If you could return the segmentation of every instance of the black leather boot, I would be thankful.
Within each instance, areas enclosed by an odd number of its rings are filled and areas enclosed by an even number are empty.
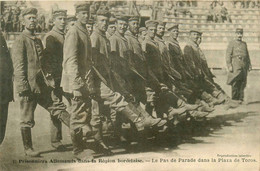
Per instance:
[[[92,131],[96,132],[96,135],[95,133],[94,137],[97,147],[98,152],[103,153],[103,154],[108,156],[113,155],[113,153],[107,145],[103,142],[102,129],[102,125],[96,127],[92,127]]]
[[[36,157],[40,156],[40,153],[36,151],[35,152],[32,146],[32,143],[31,128],[27,127],[22,127],[21,129],[21,133],[24,147],[25,155],[29,156],[30,157]]]
[[[88,154],[87,154],[86,150],[85,152],[83,146],[84,146],[83,137],[83,133],[81,128],[79,128],[75,130],[71,130],[71,137],[73,148],[73,153],[75,158],[82,160],[89,160],[93,159],[93,156]]]

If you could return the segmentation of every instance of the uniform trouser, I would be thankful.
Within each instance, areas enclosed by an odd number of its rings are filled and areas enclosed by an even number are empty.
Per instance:
[[[244,97],[244,90],[246,86],[247,80],[247,73],[245,72],[243,72],[241,77],[239,77],[241,78],[237,80],[232,83],[232,99],[235,100],[239,100],[243,101]]]
[[[106,85],[102,82],[99,82],[100,91],[99,94],[100,98],[96,100],[92,100],[92,114],[91,125],[93,126],[97,126],[101,124],[101,123],[100,119],[102,114],[105,115],[104,110],[105,112],[106,107],[110,107],[108,108],[112,111],[110,117],[113,122],[115,122],[116,118],[116,113],[122,111],[128,104],[125,100],[125,98],[119,93],[112,90]]]
[[[61,102],[61,97],[57,96],[58,93],[56,91],[58,90],[54,90],[44,85],[44,83],[43,82],[41,89],[41,93],[31,93],[28,100],[22,96],[18,98],[20,98],[20,105],[21,121],[20,123],[21,127],[30,127],[30,128],[34,127],[35,123],[34,118],[34,112],[38,103],[41,106],[49,112],[51,117],[51,141],[54,142],[60,141],[62,138],[61,127],[61,123],[58,118],[58,115],[62,112],[68,112],[64,109],[66,109],[65,105]]]
[[[158,117],[162,117],[163,115],[163,113],[168,113],[170,108],[172,107],[176,108],[181,107],[182,104],[183,106],[183,101],[171,91],[167,91],[163,92],[154,91],[150,88],[147,88],[146,90],[147,98],[147,102],[149,102],[151,102],[149,103],[147,103],[146,108],[146,110],[151,116],[152,112],[153,106],[150,106],[150,103],[153,102],[154,104],[154,109],[156,112]]]
[[[8,107],[9,103],[3,103],[5,104],[0,104],[0,145],[3,142],[5,135],[7,121],[8,111]]]
[[[75,101],[72,97],[74,96],[70,93],[67,93],[70,103],[68,104],[67,109],[70,114],[70,129],[72,132],[77,130],[81,130],[84,127],[90,127],[91,115],[91,100],[86,92],[82,92],[83,94],[83,95],[80,99],[76,100]]]

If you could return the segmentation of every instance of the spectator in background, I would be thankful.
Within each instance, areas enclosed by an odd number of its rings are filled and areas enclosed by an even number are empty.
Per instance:
[[[211,3],[210,6],[210,8],[208,12],[207,18],[207,22],[216,22],[216,16],[213,3]]]
[[[217,22],[224,23],[226,21],[230,23],[232,23],[232,21],[227,9],[224,5],[225,4],[221,1],[217,4],[219,4],[216,8],[216,12]]]
[[[74,25],[76,21],[76,17],[73,15],[69,15],[67,18],[67,22],[65,30],[65,33],[67,33],[70,28]]]

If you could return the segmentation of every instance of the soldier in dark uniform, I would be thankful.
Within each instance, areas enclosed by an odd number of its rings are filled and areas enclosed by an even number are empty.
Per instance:
[[[243,33],[243,29],[237,27],[236,32],[236,39],[230,42],[227,48],[226,55],[226,60],[228,71],[228,75],[227,84],[232,86],[232,99],[234,100],[238,100],[243,101],[244,99],[244,90],[246,86],[247,81],[247,77],[248,71],[252,70],[252,68],[246,42],[242,41]]]
[[[65,38],[63,52],[63,68],[62,75],[61,86],[66,94],[70,102],[68,105],[68,111],[71,115],[70,120],[70,132],[72,141],[73,149],[73,153],[76,158],[82,159],[93,158],[84,150],[83,131],[83,127],[90,127],[91,113],[91,101],[90,96],[95,96],[96,90],[94,85],[93,76],[91,72],[92,62],[91,43],[89,35],[86,26],[87,22],[89,18],[89,8],[90,4],[86,2],[80,2],[75,4],[76,12],[76,16],[77,20],[74,26],[71,27],[67,33]]]
[[[60,150],[64,150],[66,146],[63,146],[61,142],[62,136],[62,128],[61,121],[54,115],[63,112],[60,116],[65,121],[65,125],[69,127],[69,119],[70,115],[65,111],[66,107],[62,101],[62,88],[60,87],[62,72],[63,51],[63,47],[65,36],[64,29],[65,31],[67,12],[66,10],[54,10],[52,16],[53,14],[53,20],[54,26],[50,32],[46,34],[44,40],[46,60],[48,60],[49,68],[49,72],[54,79],[54,83],[55,87],[51,92],[52,102],[53,100],[52,108],[56,111],[55,114],[51,115],[51,138],[52,146],[56,149]]]
[[[199,98],[200,98],[208,103],[212,106],[220,104],[221,104],[225,101],[222,99],[216,99],[220,92],[215,90],[213,86],[204,80],[203,75],[202,69],[200,61],[200,55],[198,43],[197,43],[199,38],[200,32],[196,30],[191,30],[190,33],[190,37],[186,44],[184,48],[184,59],[186,63],[187,66],[188,64],[187,70],[188,68],[189,73],[192,77],[194,84],[201,89],[201,93],[199,94]]]
[[[12,80],[13,72],[13,68],[11,59],[9,51],[5,40],[1,30],[0,31],[0,79],[0,145],[1,145],[4,139],[5,135],[7,120],[8,112],[8,108],[9,102],[13,100],[13,84]]]
[[[89,35],[91,35],[93,31],[94,20],[91,18],[90,18],[87,23],[86,26],[86,27],[88,31]]]
[[[51,95],[52,88],[55,87],[53,78],[49,72],[48,74],[49,69],[48,68],[49,65],[46,56],[44,56],[43,46],[41,40],[35,36],[36,22],[37,9],[33,8],[28,8],[22,11],[22,18],[25,25],[25,29],[15,42],[14,42],[12,50],[12,57],[14,69],[14,79],[16,84],[16,89],[19,95],[20,106],[21,120],[20,124],[21,126],[21,131],[25,152],[26,155],[33,157],[39,155],[39,153],[33,150],[32,144],[31,129],[35,126],[34,116],[34,112],[38,103],[40,105],[44,108],[54,117],[55,116],[59,118],[63,114],[63,110],[57,110],[53,109],[52,104],[53,103]]]
[[[112,17],[110,17],[109,20],[108,28],[106,32],[106,36],[108,40],[115,32],[116,30],[116,24],[115,26],[116,20],[116,18]]]
[[[173,68],[178,71],[181,75],[181,79],[178,83],[177,85],[180,92],[187,100],[187,102],[193,102],[189,100],[193,98],[191,97],[197,97],[199,87],[198,87],[193,83],[191,75],[189,73],[186,68],[187,68],[183,55],[181,48],[177,39],[179,34],[179,26],[178,24],[174,24],[168,28],[169,33],[170,33],[168,38],[165,37],[164,40],[166,41],[166,45],[169,52],[170,58],[170,62]],[[215,109],[210,107],[203,101],[198,100],[200,99],[196,99],[196,104],[200,104],[202,105],[198,110],[209,112],[211,112]],[[185,93],[182,92],[183,88]]]
[[[130,55],[129,51],[130,51],[127,39],[125,37],[125,32],[127,31],[128,21],[128,17],[122,15],[117,17],[116,26],[116,31],[109,39],[110,41],[112,66],[111,66],[115,73],[123,80],[119,81],[120,82],[124,82],[125,86],[119,85],[119,89],[124,89],[124,91],[122,91],[122,95],[126,97],[126,101],[132,104],[131,102],[133,102],[133,97],[131,93],[132,87],[129,77],[133,72],[130,65],[128,63],[129,57],[130,59]],[[138,129],[139,122],[134,121],[139,117],[139,121],[143,120],[143,126],[146,127],[160,127],[164,126],[166,122],[165,120],[157,119],[152,118],[146,111],[142,110],[138,103],[138,106],[132,105],[133,111],[137,111],[137,112],[140,116],[141,117],[137,116],[135,120],[134,117],[129,117],[127,118],[134,122],[137,128]]]

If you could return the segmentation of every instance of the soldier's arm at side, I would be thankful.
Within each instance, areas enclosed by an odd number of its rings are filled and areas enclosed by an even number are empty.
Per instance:
[[[248,48],[246,43],[245,42],[246,46],[246,49],[247,53],[246,51],[247,55],[247,59],[248,61],[247,60],[248,64],[248,70],[251,71],[252,69],[251,61],[250,58]]]
[[[56,42],[54,37],[50,35],[48,36],[47,36],[45,41],[44,44],[45,42],[44,59],[45,57],[44,62],[46,71],[51,74],[55,68],[52,68],[56,66],[55,64],[53,65],[52,65],[54,61],[53,62],[54,57],[53,56],[53,51],[54,53],[57,49],[56,48],[55,42]]]
[[[232,59],[233,50],[233,46],[232,42],[230,42],[227,48],[226,53],[226,61],[227,67],[229,71],[229,72],[233,72]]]
[[[26,67],[27,65],[27,58],[25,55],[25,46],[23,40],[20,38],[18,38],[18,40],[14,42],[12,49],[12,55],[11,55],[13,63],[14,72],[14,76],[16,85],[16,89],[19,94],[23,94],[26,92],[30,92],[31,90],[28,80],[27,76],[27,72],[28,72]]]
[[[79,91],[85,84],[79,73],[79,70],[78,65],[79,67],[78,60],[78,36],[77,34],[78,33],[70,31],[72,32],[68,32],[64,43],[64,57],[63,62],[65,65],[68,76],[69,74],[69,80],[71,86],[72,84],[72,89],[75,91]]]
[[[183,58],[184,56],[184,62],[186,63],[187,69],[189,73],[192,77],[194,77],[196,72],[195,73],[194,67],[195,67],[193,62],[192,59],[193,54],[194,56],[193,52],[192,47],[191,47],[188,45],[187,44],[184,48],[183,52],[184,52]]]

